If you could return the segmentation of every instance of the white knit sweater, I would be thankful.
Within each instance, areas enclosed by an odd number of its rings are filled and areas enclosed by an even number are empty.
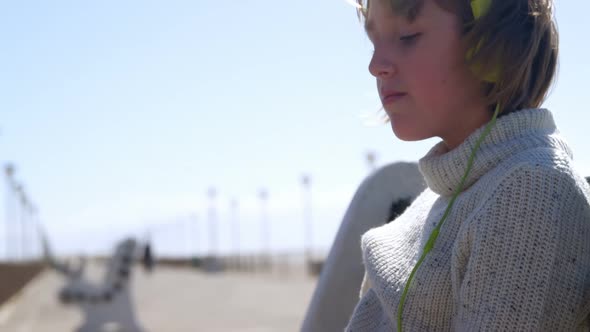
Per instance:
[[[463,192],[459,195],[449,216],[443,225],[435,245],[418,270],[407,295],[403,313],[403,331],[563,331],[588,330],[590,306],[590,190],[584,178],[573,169],[571,151],[556,130],[551,113],[543,109],[531,109],[512,113],[498,119],[496,125],[481,146]],[[366,271],[360,298],[346,331],[395,331],[399,299],[410,273],[416,263],[431,232],[440,219],[463,174],[473,145],[482,132],[482,128],[475,132],[460,146],[447,152],[442,143],[436,146],[418,163],[429,188],[419,195],[405,213],[389,224],[368,231],[362,238],[362,249]]]

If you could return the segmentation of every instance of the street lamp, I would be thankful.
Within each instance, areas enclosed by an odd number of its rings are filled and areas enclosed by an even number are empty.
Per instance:
[[[29,230],[30,234],[31,246],[30,250],[32,257],[36,257],[39,253],[38,251],[40,242],[37,239],[39,238],[38,229],[38,209],[35,204],[29,202]]]
[[[14,208],[13,203],[13,196],[15,187],[14,180],[15,167],[12,163],[6,163],[4,169],[6,183],[5,212],[5,256],[6,260],[10,260],[11,244],[11,231],[12,233],[11,224],[14,222],[13,217]]]
[[[370,172],[373,172],[376,168],[376,155],[374,151],[368,151],[366,155],[366,160],[369,167]]]
[[[311,201],[311,178],[308,174],[304,174],[301,179],[301,183],[303,188],[303,206],[304,228],[304,234],[305,256],[307,263],[310,263],[312,258],[312,224]]]
[[[213,187],[208,188],[209,207],[208,211],[209,233],[209,245],[210,243],[209,252],[209,256],[214,257],[217,255],[218,247],[217,217],[215,205],[215,201],[217,194],[217,190]]]
[[[21,260],[25,260],[27,243],[26,235],[27,217],[29,210],[29,204],[28,199],[25,193],[23,186],[19,184],[15,189],[17,195],[17,199],[19,204],[19,209],[18,211],[20,227],[20,256]]]
[[[198,257],[202,254],[201,251],[200,240],[199,235],[200,235],[198,222],[199,224],[199,219],[198,215],[195,213],[189,216],[190,223],[192,226],[190,233],[193,240],[192,243],[193,243],[192,247],[193,257]]]
[[[263,188],[259,191],[259,195],[261,206],[261,240],[263,248],[263,254],[262,252],[263,262],[263,268],[269,268],[270,250],[270,228],[267,211],[268,191]]]
[[[231,217],[230,223],[232,231],[232,235],[233,249],[236,262],[236,267],[240,268],[239,267],[240,263],[240,228],[238,214],[238,201],[235,197],[230,200],[230,219]]]

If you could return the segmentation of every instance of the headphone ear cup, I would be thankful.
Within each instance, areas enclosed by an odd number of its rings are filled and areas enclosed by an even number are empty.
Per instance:
[[[471,0],[470,4],[472,9],[473,15],[476,20],[487,13],[488,12],[491,5],[491,0]]]
[[[500,69],[499,65],[495,66],[492,70],[486,70],[482,64],[478,62],[470,64],[471,71],[480,79],[485,82],[491,83],[495,83],[499,81]],[[467,55],[467,60],[470,60],[475,52],[480,48],[483,41],[480,41],[477,46],[468,50]]]
[[[486,82],[494,83],[498,81],[500,73],[499,66],[497,66],[491,71],[485,72],[483,67],[480,63],[472,64],[471,69],[476,75]],[[492,1],[493,0],[471,0],[470,4],[471,6],[472,12],[475,20],[477,20],[483,16],[489,11]],[[467,60],[471,60],[473,54],[477,52],[481,46],[484,40],[480,40],[480,41],[475,47],[468,50],[467,55]]]

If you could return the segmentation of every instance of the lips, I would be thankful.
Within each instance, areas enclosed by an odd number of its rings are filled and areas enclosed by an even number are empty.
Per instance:
[[[381,98],[383,105],[390,104],[396,102],[401,99],[407,95],[405,92],[391,90],[389,91],[383,91],[381,94]]]

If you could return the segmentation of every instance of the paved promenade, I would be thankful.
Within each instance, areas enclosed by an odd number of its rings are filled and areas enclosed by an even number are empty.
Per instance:
[[[298,331],[317,279],[305,276],[301,269],[282,274],[233,272],[208,274],[191,269],[158,267],[151,275],[138,268],[134,268],[133,275],[132,295],[135,300],[137,317],[147,332],[187,332],[202,331],[215,332],[238,331],[254,332],[279,331]],[[0,308],[0,331],[21,332],[65,332],[72,331],[81,323],[82,317],[80,311],[73,305],[63,306],[57,299],[57,290],[63,285],[63,279],[53,271],[47,270],[38,276],[15,298]],[[93,279],[99,280],[103,272],[98,266],[90,266],[89,273]]]

